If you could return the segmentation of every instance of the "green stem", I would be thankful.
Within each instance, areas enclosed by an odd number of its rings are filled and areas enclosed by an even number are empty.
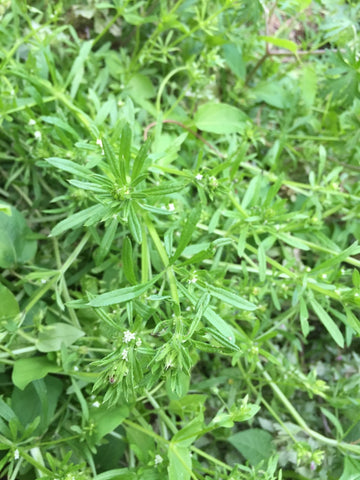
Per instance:
[[[173,300],[175,304],[175,315],[180,315],[179,298],[178,291],[177,289],[176,280],[173,269],[169,265],[169,258],[158,234],[153,224],[147,215],[144,215],[144,219],[150,235],[153,241],[163,263],[167,273],[167,277],[169,282],[170,288],[170,292]]]
[[[261,364],[259,361],[257,364],[258,368],[261,372],[261,374],[267,381],[267,385],[269,385],[277,397],[281,402],[300,427],[310,436],[315,439],[327,445],[360,455],[360,446],[358,445],[351,444],[326,437],[323,435],[311,429],[304,420],[281,390],[276,384],[268,373]]]
[[[232,467],[221,461],[211,455],[208,454],[194,446],[191,446],[190,449],[194,452],[210,461],[210,462],[219,466],[223,468],[228,471],[232,471]]]
[[[166,414],[161,407],[152,396],[151,394],[147,392],[146,395],[148,400],[151,404],[156,410],[156,412],[172,432],[173,434],[177,434],[178,430],[171,420]]]

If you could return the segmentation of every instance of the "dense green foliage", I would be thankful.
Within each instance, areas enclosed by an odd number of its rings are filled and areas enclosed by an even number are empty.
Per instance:
[[[360,230],[359,134],[360,116],[359,4],[343,0],[193,0],[29,1],[13,0],[0,3],[0,158],[1,192],[0,212],[0,471],[4,479],[184,480],[360,479],[360,384],[359,380]]]

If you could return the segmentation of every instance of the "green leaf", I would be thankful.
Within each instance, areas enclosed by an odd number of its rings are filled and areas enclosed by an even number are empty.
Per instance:
[[[120,406],[109,408],[102,405],[98,408],[94,408],[90,414],[90,419],[94,424],[96,426],[93,438],[94,444],[98,443],[103,437],[110,433],[118,427],[129,414],[129,410],[127,406]]]
[[[84,190],[91,191],[97,193],[106,193],[107,189],[102,185],[96,183],[90,182],[85,182],[74,179],[72,179],[68,182],[72,185]]]
[[[126,185],[126,176],[124,170],[119,168],[119,162],[112,147],[106,137],[103,137],[102,140],[103,147],[105,156],[107,160],[110,167],[111,171],[115,178],[119,180],[121,182],[122,186]]]
[[[146,463],[153,459],[154,457],[153,453],[155,449],[154,440],[149,433],[149,436],[144,432],[138,431],[136,428],[126,427],[127,439],[131,449],[135,454],[140,461]]]
[[[260,36],[259,38],[278,47],[289,50],[293,53],[297,53],[298,47],[296,43],[292,41],[285,39],[281,39],[277,37],[265,36]]]
[[[168,480],[188,480],[191,478],[192,468],[192,464],[190,452],[189,448],[180,444],[170,442],[168,450],[168,458],[169,462],[168,471]]]
[[[80,138],[78,134],[75,129],[74,129],[66,122],[57,117],[49,116],[41,116],[40,119],[46,123],[53,125],[69,133],[74,139],[76,141]]]
[[[243,59],[242,53],[240,47],[233,44],[225,44],[222,48],[223,56],[227,64],[232,72],[240,79],[245,80],[246,74],[246,65]]]
[[[45,377],[49,373],[56,373],[62,370],[62,368],[49,360],[46,356],[36,356],[38,357],[22,358],[15,361],[14,364],[12,376],[12,380],[15,386],[22,390],[30,383],[35,380]]]
[[[272,438],[271,434],[266,431],[255,428],[242,431],[228,438],[228,441],[249,461],[251,465],[256,466],[263,460],[265,461],[269,459],[273,450],[271,442]]]
[[[222,301],[227,304],[239,309],[243,310],[252,311],[256,310],[257,306],[254,304],[233,293],[222,288],[217,287],[207,284],[206,286],[210,294],[214,297]]]
[[[185,425],[182,429],[175,433],[171,440],[172,443],[180,443],[181,446],[188,447],[194,442],[204,428],[204,421],[203,414],[200,414]]]
[[[360,480],[360,461],[348,456],[345,456],[344,461],[344,468],[341,476],[338,480]]]
[[[31,238],[33,234],[29,227],[27,225],[24,216],[15,208],[9,206],[12,215],[9,215],[3,211],[0,211],[0,268],[9,268],[18,264],[22,264],[32,259],[35,255],[37,248],[37,242]]]
[[[260,83],[253,89],[253,93],[256,97],[258,101],[264,102],[271,106],[281,109],[285,109],[288,107],[291,100],[291,94],[288,90],[287,91],[282,83],[273,81],[275,82],[264,82]]]
[[[119,223],[117,218],[113,218],[110,224],[106,228],[105,233],[101,241],[98,252],[98,260],[101,261],[104,259],[109,252],[113,243],[117,230],[118,226],[118,222]]]
[[[91,50],[93,42],[92,40],[88,41],[84,41],[81,45],[81,47],[78,55],[73,63],[71,70],[66,81],[66,85],[69,85],[70,82],[72,82],[70,95],[73,99],[76,94],[83,77],[84,73],[84,64]]]
[[[61,351],[61,345],[63,344],[67,347],[73,344],[80,338],[85,335],[83,331],[71,325],[64,323],[55,323],[48,326],[43,327],[38,336],[36,344],[37,349],[41,352],[46,352]]]
[[[204,316],[215,329],[219,331],[220,334],[226,338],[231,342],[235,341],[232,327],[225,322],[219,315],[212,310],[213,309],[209,307],[204,311]]]
[[[0,323],[5,322],[11,320],[19,314],[20,310],[18,303],[15,297],[12,293],[8,288],[1,284],[0,285]]]
[[[307,251],[309,248],[302,240],[287,233],[279,232],[274,232],[274,235],[285,243],[293,247],[298,249]]]
[[[141,244],[142,240],[142,230],[141,225],[134,207],[132,203],[131,202],[129,206],[128,223],[129,229],[135,241],[139,244]]]
[[[145,100],[146,99],[152,98],[156,95],[156,91],[152,83],[150,78],[142,74],[134,74],[131,78],[127,86],[128,87],[130,96],[135,100],[137,100],[140,98]]]
[[[308,320],[309,316],[307,306],[305,300],[302,298],[300,298],[300,319],[301,329],[303,334],[305,338],[308,336],[310,329]]]
[[[51,231],[51,236],[56,236],[61,234],[70,229],[76,228],[84,225],[90,218],[95,223],[98,218],[103,216],[106,212],[106,207],[100,204],[98,204],[76,213],[58,223]]]
[[[88,178],[91,173],[89,169],[83,166],[69,160],[56,157],[50,157],[45,159],[49,163],[55,167],[62,170],[82,178]]]
[[[339,254],[325,261],[318,265],[312,270],[312,274],[316,272],[317,273],[323,270],[327,270],[335,267],[339,265],[346,259],[351,256],[356,255],[360,253],[360,247],[356,240],[351,246],[344,250]]]
[[[146,188],[138,192],[134,192],[132,195],[133,198],[143,198],[146,196],[159,196],[171,194],[181,191],[189,184],[185,181],[164,181],[158,186]]]
[[[16,418],[16,416],[15,412],[11,409],[9,405],[8,406],[0,396],[0,417],[4,419],[8,422],[12,419]]]
[[[227,134],[240,132],[244,130],[246,122],[248,119],[247,115],[243,113],[240,109],[230,105],[222,103],[208,103],[199,107],[199,108],[195,115],[194,119],[196,127],[201,130],[218,134]]]
[[[190,213],[182,230],[178,245],[174,254],[171,258],[171,263],[174,263],[184,250],[190,241],[197,224],[200,218],[201,214],[201,205],[199,205],[190,211]]]
[[[195,308],[196,312],[194,316],[188,331],[187,334],[187,338],[191,338],[194,333],[196,330],[209,304],[210,300],[210,296],[208,293],[204,293],[199,299],[197,303]]]
[[[264,282],[266,278],[266,255],[264,246],[264,242],[261,242],[259,246],[258,247],[258,254],[259,274],[259,278],[260,282]]]
[[[360,289],[360,275],[359,270],[355,269],[353,271],[352,277],[352,281],[355,288]]]
[[[147,159],[150,145],[150,138],[148,138],[146,142],[142,145],[136,157],[135,158],[132,170],[131,178],[133,182],[142,172],[143,167],[146,160]]]
[[[25,427],[33,423],[38,416],[40,418],[40,422],[33,434],[39,435],[45,432],[52,420],[58,403],[59,398],[63,389],[63,385],[61,380],[53,376],[49,376],[44,379],[35,380],[23,390],[14,387],[12,395],[12,407],[21,424]]]
[[[131,241],[129,237],[125,237],[123,242],[122,253],[122,260],[124,273],[127,279],[131,284],[136,285],[137,281],[134,269],[133,252]]]
[[[312,308],[335,342],[342,348],[344,347],[344,339],[342,333],[338,327],[329,315],[323,308],[315,299],[311,299],[310,302]]]
[[[132,132],[130,127],[128,123],[126,123],[122,130],[121,136],[119,160],[120,160],[120,170],[122,170],[122,174],[125,178],[129,171],[131,152]]]
[[[300,86],[302,93],[302,97],[305,105],[309,110],[313,106],[316,96],[317,86],[319,82],[318,81],[316,71],[313,67],[304,67],[302,73],[300,81]]]
[[[152,280],[144,284],[128,287],[123,288],[99,295],[92,299],[89,303],[89,305],[95,307],[99,307],[121,303],[127,302],[133,299],[138,297],[143,294],[154,284],[158,277],[154,277]]]

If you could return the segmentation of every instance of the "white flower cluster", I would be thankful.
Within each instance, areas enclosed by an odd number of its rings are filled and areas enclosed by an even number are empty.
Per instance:
[[[124,343],[128,343],[133,340],[135,340],[135,334],[131,332],[128,330],[127,329],[124,333],[124,337],[123,339]]]

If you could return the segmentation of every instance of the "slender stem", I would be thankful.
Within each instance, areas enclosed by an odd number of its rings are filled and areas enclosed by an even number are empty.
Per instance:
[[[149,392],[146,395],[148,400],[151,404],[156,410],[156,411],[160,417],[169,428],[172,432],[173,434],[177,434],[178,430],[174,424],[166,414],[161,407],[152,396]]]
[[[181,66],[171,71],[163,80],[160,85],[157,96],[156,101],[156,109],[159,113],[161,109],[161,97],[164,89],[166,85],[170,78],[180,71],[184,70],[188,70],[189,66]]]
[[[205,458],[210,461],[210,462],[219,466],[223,468],[228,471],[232,471],[232,467],[212,456],[194,446],[190,446],[191,450],[204,458]]]
[[[144,215],[144,219],[150,235],[153,241],[163,263],[166,270],[170,288],[171,295],[175,304],[175,314],[178,315],[180,314],[179,301],[179,297],[176,282],[176,280],[173,269],[169,265],[169,259],[165,249],[157,232],[153,224],[147,215]]]
[[[317,440],[327,445],[337,448],[342,449],[349,452],[360,454],[360,446],[328,438],[321,434],[311,429],[304,420],[281,390],[273,380],[269,374],[264,368],[259,361],[257,364],[258,369],[261,371],[261,375],[267,380],[267,385],[269,385],[274,392],[277,397],[285,407],[290,414],[298,424],[308,435]]]

